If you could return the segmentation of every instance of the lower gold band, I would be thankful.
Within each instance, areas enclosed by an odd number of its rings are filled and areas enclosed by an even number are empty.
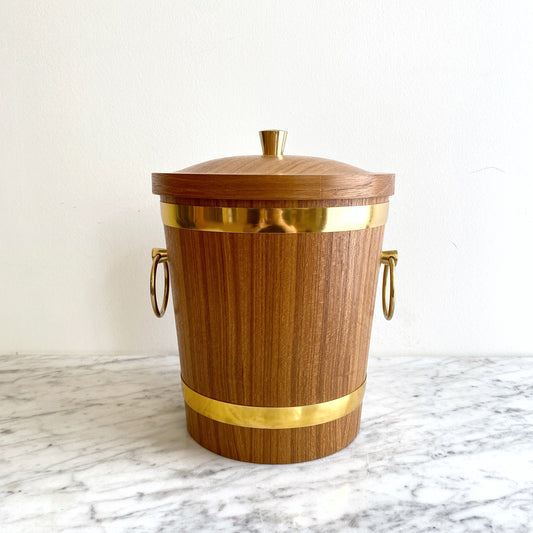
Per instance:
[[[161,202],[161,212],[164,225],[178,228],[202,231],[243,233],[298,233],[352,231],[380,226],[385,224],[388,214],[388,202],[369,205],[305,208],[257,208],[196,206],[172,204]]]
[[[321,424],[335,420],[349,414],[361,405],[365,389],[366,381],[351,393],[333,400],[316,404],[292,407],[260,407],[235,404],[219,401],[200,394],[190,388],[182,381],[184,399],[191,409],[208,418],[228,424],[244,427],[266,429],[284,429],[311,426]]]

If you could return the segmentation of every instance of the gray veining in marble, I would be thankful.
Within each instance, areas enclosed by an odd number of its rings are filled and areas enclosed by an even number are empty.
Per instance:
[[[241,463],[220,457],[201,448],[186,433],[177,357],[0,356],[0,530],[4,533],[51,531],[116,532],[195,531],[235,531],[260,532],[315,531],[323,533],[344,531],[373,532],[532,532],[533,526],[533,358],[371,358],[361,433],[353,444],[341,452],[311,463],[275,466]]]

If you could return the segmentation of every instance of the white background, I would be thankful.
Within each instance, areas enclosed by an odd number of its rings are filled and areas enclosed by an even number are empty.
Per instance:
[[[84,1],[28,2],[3,0],[0,4],[1,76],[0,166],[2,174],[0,196],[1,264],[0,353],[173,353],[177,351],[172,313],[159,320],[152,315],[148,291],[151,247],[165,245],[157,198],[151,194],[151,171],[172,171],[204,160],[231,155],[260,153],[258,129],[288,129],[286,153],[330,157],[373,171],[394,172],[398,175],[383,247],[399,249],[396,318],[385,322],[377,301],[371,353],[375,354],[529,354],[533,353],[531,210],[531,149],[533,145],[533,2],[526,1],[228,1],[150,2]]]

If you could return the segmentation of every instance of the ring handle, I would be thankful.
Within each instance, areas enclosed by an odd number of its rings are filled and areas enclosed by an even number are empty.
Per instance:
[[[398,253],[395,249],[390,251],[382,251],[381,256],[380,263],[385,265],[384,269],[382,287],[382,306],[384,315],[387,320],[391,320],[394,314],[395,304],[395,282],[394,278],[395,270],[398,260]],[[390,283],[388,305],[386,295],[387,289],[387,278],[390,278]]]
[[[156,248],[152,248],[152,265],[150,277],[150,292],[152,307],[155,315],[160,318],[164,315],[167,307],[169,295],[169,278],[168,257],[168,253],[166,249]],[[163,265],[164,271],[164,291],[161,310],[158,305],[156,291],[156,284],[157,268],[160,263]]]

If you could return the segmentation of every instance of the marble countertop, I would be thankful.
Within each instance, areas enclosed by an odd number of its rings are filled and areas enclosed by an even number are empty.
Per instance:
[[[349,447],[331,456],[308,463],[273,466],[242,463],[220,457],[200,447],[187,435],[179,379],[179,365],[177,356],[125,357],[97,356],[19,356],[0,356],[0,529],[3,533],[51,531],[111,532],[200,531],[283,532],[287,531],[430,532],[532,532],[533,524],[533,358],[441,358],[371,357],[360,435]]]

